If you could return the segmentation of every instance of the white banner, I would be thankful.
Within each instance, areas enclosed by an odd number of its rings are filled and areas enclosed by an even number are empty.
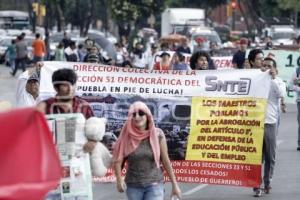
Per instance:
[[[134,94],[146,96],[185,96],[189,97],[193,96],[214,97],[246,97],[267,98],[271,79],[269,74],[256,69],[238,70],[213,70],[191,71],[164,71],[129,68],[124,68],[85,63],[57,62],[45,62],[41,75],[40,92],[41,96],[52,96],[56,93],[53,88],[51,78],[54,71],[61,68],[73,68],[78,75],[77,88],[77,94],[88,94],[109,93],[116,94],[120,93],[127,94]]]

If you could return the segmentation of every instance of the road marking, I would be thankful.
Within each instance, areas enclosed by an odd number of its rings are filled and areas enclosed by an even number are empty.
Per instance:
[[[190,195],[206,187],[207,186],[209,186],[207,184],[204,184],[200,185],[192,189],[187,191],[188,192],[183,193],[183,195]]]

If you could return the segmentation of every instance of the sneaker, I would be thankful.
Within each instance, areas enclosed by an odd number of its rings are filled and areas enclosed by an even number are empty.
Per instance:
[[[270,186],[265,186],[264,191],[266,194],[269,194],[271,189],[273,188]]]
[[[255,192],[254,197],[261,197],[262,195],[262,191],[263,193],[262,189],[258,188],[256,188]]]
[[[297,149],[297,151],[300,151],[300,146],[298,146]]]

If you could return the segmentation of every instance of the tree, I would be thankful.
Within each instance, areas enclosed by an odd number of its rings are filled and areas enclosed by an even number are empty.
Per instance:
[[[294,16],[295,26],[298,27],[298,12],[300,11],[300,7],[299,0],[277,0],[278,2],[279,7],[285,10],[290,10],[294,11]]]

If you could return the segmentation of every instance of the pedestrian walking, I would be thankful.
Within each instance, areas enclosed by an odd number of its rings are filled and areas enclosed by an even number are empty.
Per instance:
[[[296,100],[297,106],[298,115],[297,113],[298,130],[297,148],[298,151],[300,151],[300,67],[299,65],[293,73],[289,82],[289,88],[294,91],[296,92],[297,96]]]
[[[181,191],[176,181],[176,179],[171,166],[165,136],[162,130],[155,127],[153,117],[150,110],[147,105],[141,102],[135,102],[130,106],[127,120],[126,120],[119,137],[114,147],[113,155],[115,172],[117,183],[117,189],[120,193],[126,191],[127,198],[131,200],[160,200],[164,199],[163,172],[161,167],[161,163],[170,178],[172,185],[172,190],[171,195],[181,199]],[[121,176],[122,165],[125,161],[128,165],[125,180]]]
[[[14,71],[10,73],[12,74],[10,75],[15,76],[16,73],[20,66],[23,71],[24,72],[26,68],[26,64],[28,57],[27,43],[25,41],[23,35],[21,35],[17,37],[16,48],[16,59]]]
[[[267,104],[265,119],[264,130],[262,158],[263,160],[263,181],[264,185],[263,189],[260,187],[254,188],[254,193],[255,191],[254,197],[261,197],[264,191],[268,195],[272,189],[271,184],[271,180],[273,176],[276,158],[276,140],[277,130],[278,126],[277,125],[280,111],[280,107],[278,103],[283,95],[279,85],[276,79],[276,61],[269,57],[268,57],[263,60],[261,68],[262,71],[266,71],[269,70],[272,78],[270,88]]]
[[[12,72],[14,71],[15,67],[16,52],[15,39],[13,39],[12,38],[11,43],[7,48],[5,54],[7,57],[9,61],[9,64],[12,70]]]
[[[33,51],[33,62],[35,63],[41,61],[45,60],[44,59],[45,54],[46,56],[46,48],[45,43],[41,38],[39,33],[36,33],[35,37],[37,38],[33,41],[32,45]]]

